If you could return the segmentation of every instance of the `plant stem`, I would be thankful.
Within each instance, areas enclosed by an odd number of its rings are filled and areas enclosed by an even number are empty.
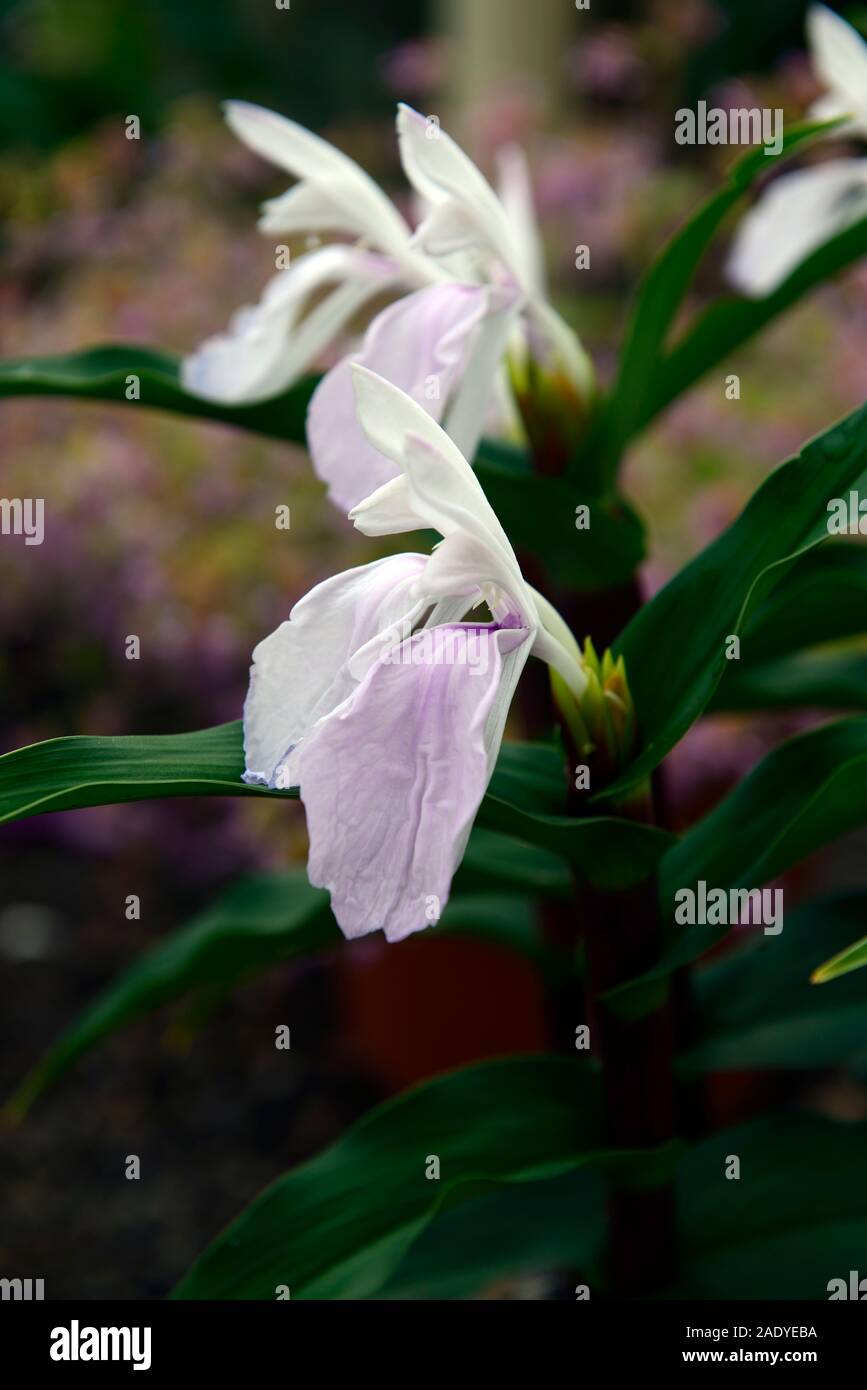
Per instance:
[[[618,1015],[600,995],[648,969],[658,961],[662,938],[653,880],[624,893],[582,892],[582,910],[585,917],[586,972],[593,1052],[601,1061],[608,1143],[617,1148],[652,1148],[664,1144],[673,1134],[673,1064],[671,1013],[667,1004],[635,1020]],[[672,1183],[661,1186],[635,1189],[611,1184],[608,1207],[612,1285],[615,1294],[634,1295],[659,1289],[671,1280],[675,1263],[675,1209]]]

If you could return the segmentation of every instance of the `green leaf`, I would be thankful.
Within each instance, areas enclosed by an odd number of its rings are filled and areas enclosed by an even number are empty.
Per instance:
[[[242,783],[243,759],[241,723],[237,721],[210,729],[175,735],[74,736],[50,740],[0,756],[0,823],[51,811],[166,797],[210,795],[297,797],[297,791],[279,792]],[[553,746],[504,744],[491,784],[479,812],[478,826],[514,837],[564,859],[590,881],[604,887],[628,886],[648,876],[674,839],[667,833],[615,817],[598,817],[579,820],[565,816],[565,779],[559,755]]]
[[[741,666],[759,666],[779,657],[867,633],[867,545],[834,539],[826,544],[810,550],[798,558],[766,599],[754,607],[747,620],[741,645]]]
[[[587,1268],[596,1258],[605,1238],[605,1191],[601,1175],[589,1169],[556,1178],[506,1186],[439,1213],[423,1232],[376,1297],[383,1300],[452,1300],[469,1298],[502,1279],[521,1275]]]
[[[810,977],[812,985],[826,984],[860,970],[867,962],[867,936],[861,936],[853,942],[851,938],[855,931],[863,930],[867,917],[867,901],[863,898],[841,900],[836,906],[843,920],[849,940],[837,953],[813,967]],[[841,991],[843,987],[839,985],[834,990],[821,990],[822,999],[828,999],[828,1004],[838,1008],[843,997]],[[861,995],[864,977],[859,977],[858,981],[845,981],[846,986],[857,987],[854,991]],[[833,948],[833,942],[823,936],[822,943],[823,952]],[[859,1043],[863,1052],[863,1028]],[[863,1023],[863,1007],[858,1019]],[[851,913],[845,910],[851,906]]]
[[[727,296],[712,304],[690,328],[660,363],[651,387],[644,401],[637,428],[644,428],[668,405],[723,359],[747,342],[771,321],[789,309],[815,287],[867,255],[867,219],[863,219],[832,238],[800,264],[777,290],[762,299],[746,299]]]
[[[849,945],[867,924],[867,897],[863,894],[837,895],[809,902],[786,914],[782,933],[775,937],[749,931],[738,947],[712,959],[694,975],[701,1037],[678,1061],[685,1072],[777,1067],[808,1069],[839,1065],[863,1049],[865,1012],[867,1008],[867,976],[855,976],[820,989],[810,980],[833,980],[837,970],[827,973],[821,964],[831,952],[840,949],[841,972],[867,962],[867,950],[861,945],[859,961],[842,966],[845,956],[858,949]]]
[[[867,1159],[867,1125],[843,1124],[809,1114],[779,1114],[712,1136],[684,1157],[677,1180],[682,1244],[681,1267],[677,1283],[666,1291],[664,1297],[688,1299],[829,1299],[829,1282],[836,1277],[848,1281],[849,1270],[862,1270],[867,1231],[867,1186],[863,1180]],[[740,1158],[740,1180],[725,1178],[730,1155]]]
[[[0,397],[56,395],[119,404],[128,408],[145,407],[236,426],[262,435],[304,444],[307,406],[319,378],[307,376],[287,392],[268,401],[250,405],[219,405],[185,391],[180,382],[179,359],[172,354],[130,344],[113,344],[59,356],[0,361]],[[139,399],[127,400],[128,376],[139,378]]]
[[[488,441],[483,441],[474,465],[476,473],[493,508],[517,551],[540,558],[545,572],[555,584],[590,592],[628,581],[645,556],[644,528],[635,511],[616,494],[593,495],[562,478],[541,476],[530,471],[525,462],[522,468],[503,465],[503,453]],[[588,529],[576,530],[576,508],[582,504],[590,508],[591,524]]]
[[[8,1118],[19,1121],[40,1094],[100,1041],[136,1019],[197,990],[207,1003],[220,1001],[230,988],[275,964],[339,948],[350,951],[331,914],[327,892],[311,887],[303,870],[297,869],[275,874],[260,874],[240,880],[190,923],[164,939],[110,983],[27,1076],[3,1108]],[[512,893],[508,896],[461,891],[462,874],[459,870],[451,898],[438,925],[429,933],[471,936],[525,955],[549,978],[562,978],[567,963],[542,941],[532,901]]]
[[[571,896],[572,882],[568,867],[560,857],[542,847],[516,842],[513,838],[477,826],[472,832],[456,881],[464,892],[503,891],[510,889],[539,896],[566,899]]]
[[[278,792],[242,783],[243,755],[240,720],[209,729],[173,735],[72,736],[53,739],[13,751],[0,757],[0,824],[49,811],[168,797],[209,795],[297,797],[297,790]]]
[[[505,744],[487,794],[479,810],[476,826],[496,830],[557,854],[570,864],[582,879],[602,889],[615,890],[630,888],[650,877],[676,837],[655,827],[614,816],[576,818],[565,815],[565,779],[560,753],[551,745]]]
[[[634,510],[616,496],[586,498],[562,480],[536,477],[521,451],[483,440],[475,464],[477,475],[515,546],[543,558],[547,571],[556,582],[586,590],[615,585],[629,578],[644,556],[644,530]],[[180,383],[179,360],[170,354],[132,345],[110,345],[64,356],[0,362],[0,396],[60,395],[168,411],[185,416],[216,421],[303,445],[307,408],[319,377],[308,376],[277,398],[253,405],[219,405],[184,391]],[[593,503],[593,527],[587,531],[575,530],[575,508],[584,502]],[[131,374],[139,379],[139,399],[127,400],[125,394]]]
[[[261,874],[237,882],[214,904],[184,928],[165,939],[111,983],[51,1049],[35,1070],[26,1078],[4,1108],[8,1116],[19,1120],[37,1097],[70,1066],[104,1038],[139,1017],[195,989],[220,989],[279,961],[328,949],[343,940],[330,912],[327,892],[310,887],[303,869],[273,875]]]
[[[815,707],[842,711],[867,709],[867,651],[856,654],[845,652],[811,652],[785,657],[765,665],[737,667],[739,663],[732,663],[711,704],[711,710],[753,710]]]
[[[709,889],[757,889],[809,854],[867,820],[867,717],[831,723],[789,740],[774,750],[707,816],[683,836],[660,864],[660,911],[669,933],[658,967],[609,991],[605,997],[622,1008],[632,1011],[652,996],[655,984],[680,966],[699,958],[729,932],[727,924],[675,925],[675,893],[704,880]]]
[[[482,1063],[425,1083],[376,1109],[321,1155],[277,1180],[198,1259],[173,1296],[184,1299],[273,1299],[278,1285],[289,1285],[292,1299],[361,1300],[378,1295],[414,1242],[438,1213],[498,1185],[553,1178],[584,1167],[613,1168],[626,1180],[662,1181],[672,1158],[669,1152],[614,1154],[600,1147],[600,1105],[595,1076],[578,1062],[554,1057],[526,1057]],[[432,1154],[440,1160],[440,1180],[429,1181],[424,1170]]]
[[[794,559],[827,537],[827,502],[857,480],[867,466],[867,409],[866,405],[806,445],[797,457],[780,466],[760,487],[733,525],[689,564],[638,613],[614,646],[624,655],[642,743],[638,757],[602,798],[617,797],[646,777],[710,703],[726,666],[726,638],[740,634],[750,611],[764,599]]]
[[[867,651],[863,641],[867,628],[867,546],[835,539],[802,555],[764,601],[751,610],[743,631],[740,660],[729,662],[709,708],[715,710],[815,707],[844,710],[867,708]],[[840,646],[852,638],[861,640]]]
[[[643,279],[622,355],[618,380],[575,470],[583,471],[592,459],[609,479],[629,438],[661,408],[659,380],[665,371],[663,350],[670,331],[698,265],[727,214],[749,190],[760,174],[768,172],[776,162],[818,135],[831,130],[840,122],[805,122],[788,128],[779,155],[766,156],[763,149],[753,150],[738,160],[728,173],[727,184],[696,211],[668,243]],[[690,364],[697,378],[735,344],[731,342],[719,353],[712,337],[708,343],[701,338],[702,359],[695,347]]]

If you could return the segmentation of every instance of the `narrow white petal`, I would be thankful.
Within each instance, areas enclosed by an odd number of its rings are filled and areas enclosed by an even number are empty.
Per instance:
[[[359,417],[363,430],[374,447],[400,467],[407,477],[410,504],[424,524],[435,528],[444,536],[456,530],[465,530],[491,542],[517,571],[517,564],[511,546],[472,469],[455,443],[418,403],[390,383],[357,365],[353,370]],[[357,512],[350,515],[356,521]]]
[[[515,245],[521,259],[523,282],[531,293],[543,299],[546,293],[545,261],[541,235],[536,216],[529,168],[525,153],[516,145],[507,145],[497,151],[498,187],[499,197],[511,226]]]
[[[329,206],[340,210],[340,225],[386,253],[400,257],[407,254],[410,240],[409,228],[394,206],[371,178],[351,159],[325,140],[291,120],[259,106],[241,101],[230,101],[225,104],[226,119],[234,134],[258,154],[316,188]]]
[[[828,90],[840,99],[841,104],[851,115],[867,117],[867,44],[852,26],[824,5],[816,4],[811,7],[807,16],[807,35],[817,77]]]
[[[431,228],[441,237],[443,212],[436,212],[443,204],[452,203],[458,206],[447,214],[452,237],[456,226],[465,225],[470,217],[478,229],[479,241],[505,265],[518,284],[527,291],[531,288],[523,280],[521,255],[517,249],[505,210],[490,185],[473,162],[446,132],[430,123],[422,115],[402,103],[398,111],[397,126],[401,160],[409,181],[433,208]],[[426,227],[424,222],[415,235],[420,245],[426,246]]]
[[[264,399],[286,389],[309,368],[372,297],[400,283],[400,275],[393,262],[348,247],[334,246],[304,255],[269,280],[258,305],[245,307],[234,316],[226,332],[205,340],[182,364],[182,380],[186,389],[205,398],[226,403],[239,403]],[[329,285],[335,286],[305,314],[310,299]]]
[[[740,224],[732,246],[726,268],[729,281],[744,295],[758,299],[774,292],[809,255],[836,234],[867,215],[867,159],[841,159],[806,168],[780,177],[771,184]]]

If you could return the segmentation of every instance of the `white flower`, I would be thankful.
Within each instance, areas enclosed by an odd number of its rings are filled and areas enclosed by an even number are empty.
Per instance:
[[[726,268],[728,280],[745,296],[759,298],[772,294],[809,255],[849,226],[867,216],[867,159],[843,158],[782,175],[772,183],[741,222],[732,246]],[[867,44],[846,21],[822,5],[813,5],[807,15],[807,33],[815,73],[827,90],[808,112],[814,119],[850,118],[844,127],[835,128],[833,134],[847,133],[867,137]]]
[[[585,400],[593,390],[593,370],[575,335],[546,300],[540,246],[525,167],[518,150],[502,152],[502,201],[470,159],[439,126],[403,105],[398,110],[398,138],[402,165],[425,211],[415,233],[377,186],[352,160],[292,121],[246,103],[231,102],[225,108],[231,129],[256,152],[294,173],[299,182],[285,194],[265,203],[259,228],[271,235],[305,232],[354,238],[352,245],[330,245],[303,255],[271,280],[259,304],[238,314],[226,333],[206,341],[183,365],[183,380],[187,388],[210,399],[234,403],[262,399],[288,388],[329,346],[343,337],[352,319],[378,295],[402,296],[373,319],[361,347],[328,373],[312,399],[307,437],[314,465],[340,507],[348,509],[394,472],[366,444],[357,422],[349,369],[356,360],[408,391],[451,434],[467,457],[472,457],[502,381],[506,348],[552,363]]]

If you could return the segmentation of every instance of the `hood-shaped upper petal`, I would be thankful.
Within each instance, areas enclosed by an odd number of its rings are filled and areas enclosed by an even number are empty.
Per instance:
[[[392,641],[403,640],[403,624],[413,622],[422,609],[415,587],[427,561],[423,555],[409,553],[387,558],[338,574],[317,585],[293,606],[289,618],[254,648],[250,685],[244,709],[245,781],[286,787],[297,784],[296,748],[319,719],[328,714],[352,692],[362,671],[353,675],[350,669],[351,658],[372,641],[393,631]]]
[[[456,625],[419,632],[372,668],[353,695],[328,718],[320,722],[299,751],[300,787],[310,836],[309,881],[330,891],[333,912],[345,936],[352,938],[380,929],[394,942],[435,922],[448,901],[451,879],[462,858],[472,824],[492,772],[506,713],[500,690],[510,699],[529,647],[525,631]]]
[[[353,368],[359,419],[369,442],[402,470],[403,479],[393,481],[353,509],[350,516],[360,531],[382,535],[382,510],[392,513],[398,498],[418,519],[419,525],[432,527],[445,536],[462,530],[492,547],[513,573],[520,575],[513,549],[476,476],[455,442],[418,404],[392,384],[359,365]]]
[[[739,225],[726,266],[729,281],[742,293],[751,297],[762,297],[774,292],[805,258],[834,235],[867,215],[867,159],[839,159],[782,175],[769,186]]]
[[[224,108],[227,122],[235,135],[260,156],[286,170],[315,189],[317,196],[304,195],[291,204],[291,230],[299,230],[299,209],[325,218],[324,223],[309,223],[311,229],[341,230],[365,239],[369,245],[399,259],[409,254],[410,230],[395,207],[372,179],[351,159],[325,140],[289,119],[257,105],[242,101],[229,101]],[[278,200],[271,200],[266,208],[265,223],[268,230],[275,230]]]
[[[841,17],[823,5],[815,4],[809,9],[806,23],[808,40],[817,77],[836,101],[834,109],[825,105],[823,109],[826,115],[847,113],[858,119],[858,123],[867,129],[867,44],[853,27]]]
[[[444,245],[453,250],[466,248],[470,224],[476,225],[478,243],[503,263],[516,283],[529,293],[532,287],[526,283],[524,265],[513,235],[506,212],[490,185],[473,162],[447,133],[405,104],[399,104],[397,126],[401,159],[408,179],[433,210],[429,223],[423,222],[416,232],[416,242],[431,254],[439,243],[440,254],[447,254]],[[443,206],[450,203],[457,205],[451,209]],[[426,239],[429,230],[432,245]]]

